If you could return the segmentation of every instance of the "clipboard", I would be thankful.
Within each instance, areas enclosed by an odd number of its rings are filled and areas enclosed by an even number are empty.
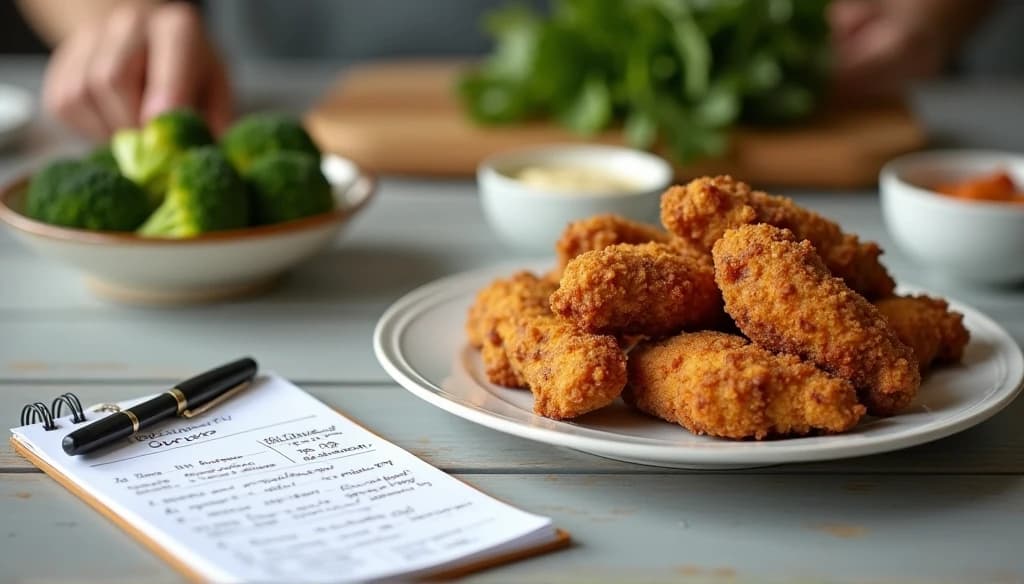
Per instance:
[[[166,542],[162,542],[131,522],[80,485],[76,480],[51,464],[15,434],[10,437],[12,448],[16,452],[143,545],[190,581],[197,582],[208,581],[203,573],[174,553]],[[409,575],[417,580],[442,581],[459,578],[473,573],[564,548],[571,544],[571,536],[566,530],[554,529],[554,537],[536,545],[493,555],[448,568],[428,569]],[[31,424],[37,421],[43,425],[52,424],[60,414],[58,410],[38,413],[35,418],[29,417],[27,421]],[[80,403],[74,395],[64,400],[72,411],[72,418],[85,420]],[[346,418],[353,424],[372,434],[356,421]],[[476,488],[462,481],[458,482],[478,492]]]

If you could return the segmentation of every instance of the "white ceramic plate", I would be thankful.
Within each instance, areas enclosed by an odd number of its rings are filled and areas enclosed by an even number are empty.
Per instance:
[[[26,90],[16,86],[4,84],[0,84],[0,148],[5,146],[19,137],[31,121],[33,113],[33,95]]]
[[[866,418],[848,434],[767,441],[732,441],[693,435],[680,427],[637,413],[620,402],[567,423],[532,414],[532,395],[526,390],[508,389],[488,383],[478,353],[468,345],[464,330],[465,316],[477,290],[495,278],[513,273],[519,266],[505,266],[447,277],[406,294],[384,313],[373,334],[376,357],[389,375],[410,392],[434,405],[463,418],[512,435],[629,462],[675,468],[737,468],[853,457],[905,448],[945,437],[980,423],[1008,405],[1019,393],[1024,375],[1024,357],[1014,341],[997,323],[969,306],[951,300],[951,307],[963,313],[972,337],[961,366],[936,369],[927,376],[917,398],[907,413],[884,419]]]

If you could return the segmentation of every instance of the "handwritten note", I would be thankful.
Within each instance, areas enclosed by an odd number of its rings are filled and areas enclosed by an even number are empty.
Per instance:
[[[488,552],[531,546],[555,538],[549,519],[522,512],[477,491],[357,425],[279,377],[261,377],[251,389],[199,418],[176,420],[133,436],[120,445],[95,456],[68,457],[60,449],[60,439],[75,427],[66,419],[59,420],[60,430],[47,432],[37,425],[13,429],[17,438],[87,491],[205,577],[216,581],[340,581],[409,576],[487,556]]]

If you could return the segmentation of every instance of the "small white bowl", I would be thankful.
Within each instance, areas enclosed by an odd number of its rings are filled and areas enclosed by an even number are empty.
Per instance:
[[[329,212],[285,223],[211,233],[188,239],[144,238],[131,233],[101,232],[67,228],[40,222],[23,215],[24,194],[29,178],[25,177],[0,189],[0,219],[9,225],[17,238],[41,255],[62,261],[85,274],[87,286],[100,296],[124,302],[146,304],[181,304],[216,301],[255,293],[271,287],[284,272],[329,244],[353,215],[368,203],[376,189],[376,179],[346,159],[327,154],[321,166],[334,191],[337,207]]]
[[[650,153],[622,147],[591,145],[555,145],[507,152],[490,157],[480,164],[477,175],[484,214],[489,224],[503,242],[523,253],[550,255],[554,253],[554,244],[569,222],[602,213],[613,213],[642,222],[658,223],[661,193],[671,184],[673,173],[671,166],[663,159]],[[554,167],[561,166],[591,168],[622,177],[636,186],[627,190],[612,192],[542,189],[525,183],[515,178],[520,170],[533,166]]]
[[[0,84],[0,148],[4,148],[22,137],[32,120],[34,108],[33,103],[33,95],[25,89],[14,85]]]
[[[964,280],[995,284],[1010,284],[1024,281],[1024,204],[981,201],[966,201],[934,192],[929,186],[940,183],[978,177],[998,171],[1008,172],[1018,186],[1024,185],[1024,155],[992,151],[948,150],[921,152],[900,157],[884,165],[880,175],[881,201],[884,221],[888,230],[899,247],[911,257],[943,274]]]

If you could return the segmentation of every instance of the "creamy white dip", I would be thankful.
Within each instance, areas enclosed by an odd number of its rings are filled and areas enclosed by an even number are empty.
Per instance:
[[[593,167],[579,166],[557,166],[551,165],[543,166],[539,165],[526,167],[515,173],[513,177],[526,185],[541,189],[571,192],[575,191],[589,193],[609,194],[635,191],[639,190],[639,185],[628,178],[616,173]]]

